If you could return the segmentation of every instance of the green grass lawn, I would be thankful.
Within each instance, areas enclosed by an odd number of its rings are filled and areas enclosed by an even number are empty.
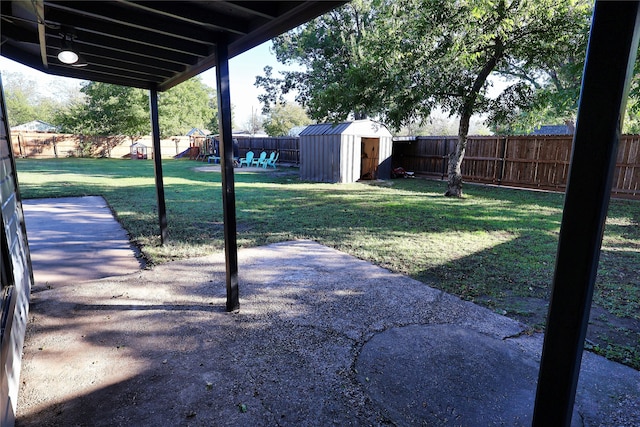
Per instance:
[[[238,244],[242,248],[301,238],[314,240],[482,305],[526,323],[536,330],[544,327],[562,212],[563,195],[559,194],[467,185],[464,199],[444,198],[444,183],[418,179],[396,180],[366,184],[328,184],[300,182],[296,169],[281,168],[257,173],[235,169]],[[100,159],[69,159],[35,160],[17,159],[17,166],[23,198],[102,195],[150,264],[209,254],[223,249],[221,173],[195,170],[208,165],[187,160],[163,160],[164,183],[168,218],[168,242],[160,247],[153,165],[151,161]],[[612,200],[604,240],[587,347],[640,370],[640,202]]]

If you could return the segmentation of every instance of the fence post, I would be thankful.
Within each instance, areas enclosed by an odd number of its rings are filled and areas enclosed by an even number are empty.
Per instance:
[[[445,180],[445,177],[447,177],[447,170],[449,154],[450,154],[448,149],[449,145],[449,143],[448,138],[444,137],[442,141],[443,141],[444,149],[444,153],[442,157],[442,180]]]
[[[18,140],[18,145],[20,157],[27,157],[23,154],[22,143],[22,139],[23,141],[22,135],[23,134],[19,133],[17,138]]]
[[[501,149],[501,158],[499,171],[498,178],[498,185],[502,185],[502,180],[503,182],[506,161],[507,139],[508,139],[506,136],[502,138]]]

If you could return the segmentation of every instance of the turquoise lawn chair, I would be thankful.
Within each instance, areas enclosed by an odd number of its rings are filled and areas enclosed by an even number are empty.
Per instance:
[[[253,166],[259,166],[265,161],[267,153],[264,151],[262,153],[261,151],[259,158],[253,160],[251,164]]]
[[[254,154],[252,151],[248,151],[245,158],[241,158],[238,163],[241,168],[244,165],[251,166],[254,159]]]
[[[270,166],[274,168],[275,170],[276,166],[276,163],[279,157],[279,151],[278,153],[272,152],[270,158],[265,161],[263,165],[263,168],[267,169],[267,166]]]
[[[261,166],[264,168],[266,168],[266,166],[269,161],[273,161],[273,158],[274,160],[276,154],[275,152],[271,152],[269,157],[264,159],[263,161],[259,163],[259,166]]]

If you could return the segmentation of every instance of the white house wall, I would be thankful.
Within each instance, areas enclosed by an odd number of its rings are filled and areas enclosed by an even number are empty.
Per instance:
[[[14,161],[11,148],[7,123],[5,119],[6,110],[2,87],[0,83],[0,225],[2,229],[0,245],[2,252],[0,263],[3,273],[0,301],[2,305],[2,337],[0,341],[0,351],[2,355],[0,367],[0,426],[14,426],[18,391],[22,352],[29,309],[29,298],[32,281],[31,265],[29,257],[26,232]]]

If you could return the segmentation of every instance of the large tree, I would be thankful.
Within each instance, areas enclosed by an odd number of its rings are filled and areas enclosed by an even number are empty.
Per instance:
[[[64,131],[94,135],[125,135],[134,139],[151,131],[148,92],[142,89],[97,82],[89,82],[80,91],[85,94],[85,99],[75,104],[56,121],[63,126]],[[216,123],[217,110],[215,100],[215,91],[203,84],[199,78],[193,78],[165,92],[160,93],[158,102],[160,131],[162,137],[185,134],[193,127],[204,128]],[[210,130],[215,132],[215,128]]]
[[[555,44],[553,55],[546,55],[535,63],[511,63],[504,69],[499,70],[503,75],[527,82],[535,91],[523,108],[508,108],[496,109],[495,113],[490,117],[490,121],[496,133],[528,133],[536,127],[545,124],[556,124],[573,123],[576,117],[583,69],[589,31],[589,21],[588,16],[591,8],[583,6],[579,9],[574,9],[578,14],[582,11],[582,19],[574,20],[573,36],[564,38],[564,43]]]
[[[393,125],[397,126],[412,116],[425,116],[438,104],[450,113],[460,116],[456,149],[449,157],[448,184],[446,195],[460,197],[462,193],[461,164],[465,153],[470,120],[474,113],[487,112],[495,114],[525,105],[532,99],[535,87],[527,77],[518,78],[493,101],[487,97],[492,72],[514,78],[514,68],[529,74],[565,54],[565,47],[584,31],[588,16],[589,7],[586,2],[569,0],[461,0],[454,2],[443,0],[401,0],[382,4],[380,24],[369,46],[377,54],[369,56],[382,65],[379,79],[383,82],[383,89],[374,102],[383,107],[382,112]]]
[[[89,82],[80,91],[85,94],[85,101],[74,105],[66,116],[61,119],[64,130],[76,133],[81,133],[91,135],[123,135],[133,139],[150,132],[151,128],[149,120],[148,103],[148,95],[144,90],[140,89],[98,82]]]
[[[585,24],[584,36],[565,46],[566,55],[561,58],[556,58],[556,62],[547,64],[536,73],[532,73],[535,79],[530,80],[536,85],[533,101],[526,109],[516,108],[500,116],[492,117],[492,125],[496,133],[527,133],[537,126],[544,124],[554,124],[573,123],[577,114],[579,96],[587,42],[588,29]],[[631,87],[623,124],[623,133],[640,133],[640,61],[636,61]],[[636,57],[640,59],[640,48]],[[523,75],[517,71],[518,75]]]
[[[70,96],[62,100],[55,100],[49,97],[41,96],[37,89],[37,83],[19,73],[9,72],[3,72],[3,82],[8,113],[9,125],[13,126],[29,122],[35,120],[41,120],[50,123],[54,123],[56,111],[66,108],[66,103]],[[64,88],[58,88],[57,89],[64,90]]]
[[[184,135],[194,127],[204,129],[216,123],[215,129],[207,129],[215,133],[217,129],[217,106],[215,90],[206,85],[197,77],[188,80],[168,90],[159,94],[159,119],[161,136]]]
[[[283,72],[284,77],[280,79],[273,77],[270,69],[265,69],[266,79],[257,78],[256,85],[265,89],[266,93],[261,100],[266,109],[284,101],[281,95],[296,90],[296,102],[306,108],[311,118],[320,121],[341,121],[349,113],[357,119],[367,117],[371,112],[370,107],[362,96],[362,90],[374,90],[372,75],[365,66],[368,53],[363,49],[365,37],[375,18],[375,11],[370,0],[353,0],[340,8],[332,11],[292,31],[274,39],[274,51],[279,61],[285,64],[297,63],[303,67],[305,71],[291,71]]]
[[[462,196],[461,164],[464,157],[470,120],[474,113],[490,113],[494,120],[517,108],[524,108],[532,103],[536,87],[530,79],[545,66],[566,54],[566,48],[584,35],[591,5],[584,0],[376,0],[368,1],[363,0],[348,5],[276,40],[275,49],[281,62],[295,61],[306,67],[306,72],[286,75],[284,80],[291,86],[302,88],[302,100],[310,111],[312,117],[342,120],[355,111],[375,115],[393,128],[427,117],[436,106],[459,118],[458,141],[455,152],[449,157],[449,178],[447,196]],[[506,75],[513,82],[495,99],[489,99],[490,75]],[[317,41],[312,40],[312,34],[318,34]],[[525,73],[518,77],[516,69]]]
[[[270,136],[286,136],[293,127],[309,125],[311,121],[302,107],[294,103],[278,103],[271,109],[263,123],[264,131]]]

